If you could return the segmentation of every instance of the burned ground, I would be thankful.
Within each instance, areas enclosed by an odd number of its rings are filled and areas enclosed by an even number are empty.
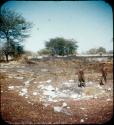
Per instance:
[[[86,62],[74,59],[70,60],[57,59],[44,61],[40,60],[31,64],[15,62],[14,61],[7,63],[1,63],[0,72],[1,72],[0,76],[1,90],[1,113],[2,117],[6,122],[14,124],[18,123],[21,124],[44,124],[42,123],[49,124],[47,123],[53,124],[57,123],[58,124],[68,124],[91,123],[103,123],[108,121],[112,118],[113,112],[113,84],[112,61],[105,64],[108,69],[108,81],[106,85],[102,86],[99,85],[100,74],[99,69],[99,62]],[[77,75],[75,74],[80,64],[85,68],[86,88],[79,88],[78,86]]]

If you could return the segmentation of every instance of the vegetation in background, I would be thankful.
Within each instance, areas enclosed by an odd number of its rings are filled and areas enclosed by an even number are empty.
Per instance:
[[[105,48],[101,47],[97,48],[92,48],[86,52],[89,54],[103,54],[107,53]]]
[[[67,55],[71,55],[76,53],[78,47],[77,43],[78,42],[73,39],[67,39],[60,37],[56,37],[58,38],[53,38],[48,41],[45,42],[46,49],[50,51],[48,52],[52,52],[50,54],[54,56],[55,55],[63,55],[61,56]]]

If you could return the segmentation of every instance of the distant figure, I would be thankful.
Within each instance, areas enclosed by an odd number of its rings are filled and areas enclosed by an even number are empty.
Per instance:
[[[79,82],[78,87],[83,87],[81,86],[85,87],[85,83],[84,72],[82,68],[81,69],[81,64],[80,67],[78,71],[78,80]]]
[[[101,74],[100,85],[104,85],[103,81],[104,81],[106,85],[107,79],[107,69],[104,65],[104,62],[101,66],[100,70]]]

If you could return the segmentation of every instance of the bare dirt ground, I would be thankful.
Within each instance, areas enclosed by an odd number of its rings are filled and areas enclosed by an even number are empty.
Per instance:
[[[113,74],[112,72],[113,66],[112,62],[105,64],[108,69],[108,80],[106,85],[100,86],[99,83],[100,76],[99,69],[99,62],[85,62],[78,60],[73,59],[71,60],[54,59],[46,61],[38,61],[34,64],[18,63],[13,61],[8,63],[0,63],[0,72],[1,94],[1,111],[2,119],[7,122],[13,124],[71,124],[81,124],[104,123],[108,121],[112,118],[113,112]],[[86,88],[80,88],[76,85],[78,84],[76,72],[80,64],[85,68]]]

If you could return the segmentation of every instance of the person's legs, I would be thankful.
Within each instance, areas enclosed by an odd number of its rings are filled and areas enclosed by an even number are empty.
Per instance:
[[[104,79],[106,85],[107,80],[106,75],[104,75],[103,77]]]
[[[82,82],[80,78],[79,81],[78,87],[81,87],[81,82]]]
[[[103,75],[100,80],[100,85],[104,85],[103,80]]]
[[[83,77],[82,79],[81,86],[85,87],[85,81]]]

